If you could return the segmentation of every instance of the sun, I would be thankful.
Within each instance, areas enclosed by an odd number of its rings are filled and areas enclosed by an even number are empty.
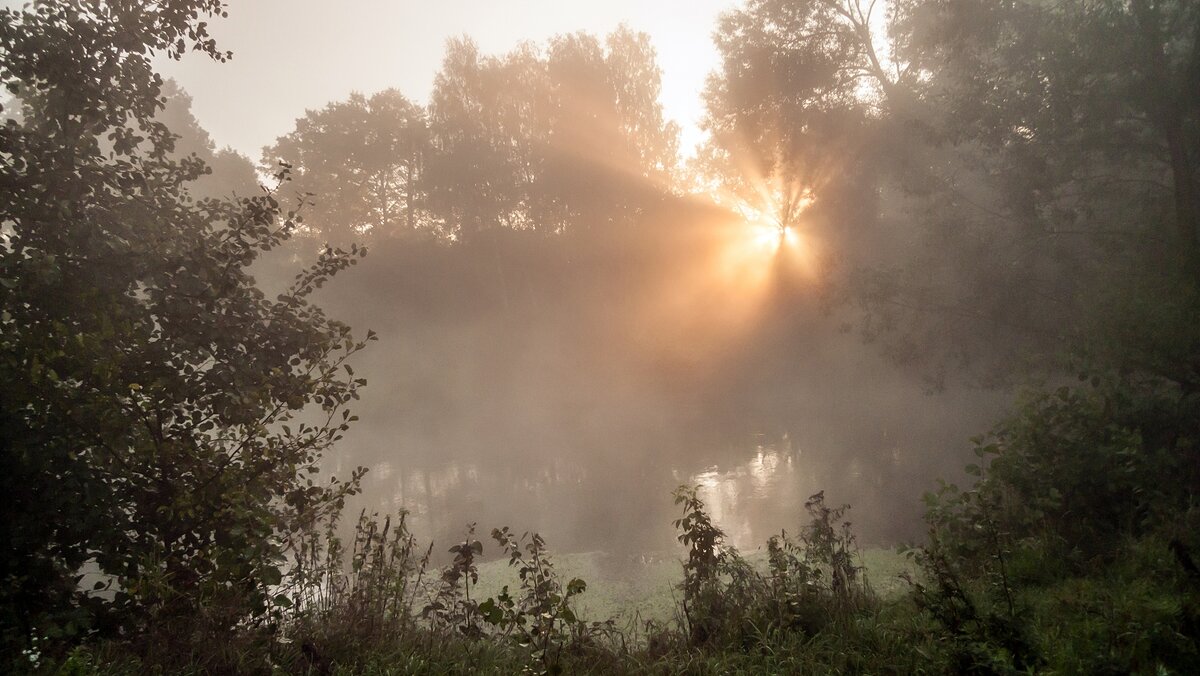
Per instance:
[[[771,191],[761,190],[757,193],[762,202],[759,206],[743,199],[736,199],[733,208],[742,222],[738,239],[744,239],[744,244],[750,249],[764,256],[774,257],[784,251],[797,249],[801,243],[801,237],[798,230],[800,217],[814,201],[810,192],[805,191],[796,197],[785,200],[777,199]],[[730,246],[740,246],[736,242]]]
[[[769,211],[757,207],[743,200],[738,200],[734,205],[734,210],[744,225],[744,235],[753,247],[761,250],[765,253],[771,253],[778,249],[781,242],[783,226]]]
[[[812,214],[804,212],[815,201],[810,191],[745,190],[736,191],[712,184],[696,191],[697,201],[703,200],[705,216],[664,240],[664,264],[669,267],[668,281],[647,295],[647,301],[632,325],[657,327],[639,334],[638,340],[654,349],[683,355],[708,356],[729,348],[769,319],[771,311],[785,303],[814,297],[811,291],[819,288],[817,245]]]
[[[745,221],[745,236],[749,243],[750,247],[765,255],[778,254],[784,250],[793,249],[799,246],[801,238],[795,227],[781,224],[774,220],[754,219]]]

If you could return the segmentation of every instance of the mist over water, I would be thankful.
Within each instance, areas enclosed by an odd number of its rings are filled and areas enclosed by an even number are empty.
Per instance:
[[[801,525],[805,499],[823,489],[830,504],[851,503],[850,517],[862,542],[884,545],[921,537],[919,496],[940,476],[954,479],[975,434],[1000,411],[1001,394],[956,387],[933,393],[919,372],[902,369],[845,326],[840,312],[827,310],[818,287],[774,274],[763,289],[744,289],[723,277],[698,284],[694,266],[706,266],[729,224],[727,212],[673,198],[627,233],[549,238],[529,233],[510,233],[471,245],[385,242],[320,299],[333,315],[382,336],[354,365],[370,381],[355,412],[361,418],[327,462],[330,470],[343,475],[359,464],[370,468],[353,509],[384,512],[409,509],[414,531],[441,544],[451,542],[473,521],[484,535],[498,525],[541,532],[556,550],[634,552],[673,548],[671,491],[680,484],[698,485],[717,522],[739,548],[753,550],[772,534]],[[772,270],[779,263],[768,256],[756,264]]]

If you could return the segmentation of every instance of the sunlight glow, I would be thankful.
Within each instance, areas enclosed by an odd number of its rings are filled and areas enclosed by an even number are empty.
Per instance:
[[[692,374],[768,320],[767,313],[781,300],[815,287],[819,277],[811,216],[806,212],[815,201],[811,188],[748,177],[736,189],[697,184],[696,199],[718,207],[710,217],[683,228],[667,242],[657,260],[667,281],[645,294],[646,301],[628,324],[637,331],[630,339],[658,359],[667,354],[670,364],[685,364]]]
[[[754,203],[742,198],[726,196],[724,200],[717,198],[717,202],[733,201],[732,209],[742,220],[736,237],[727,245],[726,263],[743,268],[734,272],[741,276],[747,275],[746,267],[753,267],[765,272],[784,263],[793,263],[806,256],[800,231],[802,217],[814,201],[811,191],[803,188],[786,189],[781,186],[772,186],[767,181],[757,180],[752,183],[756,199]],[[811,261],[803,261],[808,268]]]
[[[760,248],[766,253],[772,254],[780,248],[787,230],[769,223],[751,222],[748,225],[748,235],[753,246]]]

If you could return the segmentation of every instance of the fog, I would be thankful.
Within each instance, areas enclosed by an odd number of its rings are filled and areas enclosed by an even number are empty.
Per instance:
[[[1200,673],[1200,3],[1190,0],[932,0],[458,1],[0,0],[0,496],[0,672],[27,673]]]
[[[314,296],[329,315],[379,339],[350,363],[369,384],[352,409],[359,420],[324,460],[327,471],[342,477],[359,465],[370,469],[348,511],[409,512],[416,533],[445,544],[471,524],[539,531],[559,551],[641,552],[672,548],[673,488],[695,484],[732,543],[747,550],[762,546],[769,535],[801,525],[804,500],[822,489],[831,505],[847,503],[860,541],[889,546],[923,537],[921,495],[940,479],[959,480],[974,436],[986,430],[1011,398],[1006,375],[1028,344],[1012,333],[1006,284],[973,258],[986,247],[969,228],[937,228],[966,207],[942,204],[938,221],[925,223],[930,187],[913,185],[912,165],[952,172],[985,205],[1004,201],[966,161],[946,161],[943,149],[911,135],[911,120],[873,121],[854,110],[820,110],[822,103],[749,114],[743,106],[783,83],[731,70],[738,45],[721,47],[727,60],[706,95],[708,137],[693,160],[684,161],[677,126],[662,112],[662,78],[651,37],[623,27],[608,35],[566,34],[488,55],[469,37],[449,40],[427,104],[393,90],[359,94],[307,111],[257,159],[258,180],[302,220],[293,239],[254,268],[260,285],[273,294],[328,246],[366,246],[370,253]],[[180,134],[182,152],[207,151],[216,171],[195,188],[201,194],[254,194],[248,160],[215,150],[183,91],[172,89],[164,119]],[[732,109],[750,120],[726,126]],[[988,378],[971,369],[982,354]],[[869,87],[854,94],[878,106]]]
[[[353,368],[370,382],[355,412],[361,419],[327,462],[341,475],[358,464],[369,467],[359,505],[382,512],[411,509],[417,531],[446,543],[470,523],[538,530],[563,551],[644,551],[671,547],[672,491],[679,484],[699,484],[718,521],[738,546],[753,549],[778,530],[799,525],[805,498],[822,489],[832,503],[848,503],[861,540],[890,545],[922,536],[919,496],[940,476],[955,478],[969,452],[968,437],[982,430],[999,411],[1000,393],[957,385],[934,392],[925,373],[900,367],[848,325],[850,311],[830,307],[820,284],[771,251],[731,274],[721,270],[722,251],[743,225],[735,215],[694,198],[665,198],[660,206],[616,234],[549,237],[528,232],[453,247],[434,242],[382,244],[319,296],[323,307],[352,326],[378,331],[381,339],[358,357]]]

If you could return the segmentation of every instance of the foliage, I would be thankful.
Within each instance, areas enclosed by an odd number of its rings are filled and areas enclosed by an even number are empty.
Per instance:
[[[313,479],[321,456],[354,419],[345,408],[363,383],[344,362],[365,344],[308,302],[312,291],[358,259],[361,251],[327,251],[278,298],[268,299],[256,287],[246,267],[287,238],[297,222],[268,194],[232,200],[193,199],[187,187],[208,170],[197,156],[173,156],[176,137],[157,117],[164,105],[164,84],[150,66],[155,52],[176,58],[189,49],[222,61],[203,19],[224,11],[216,0],[172,0],[158,3],[46,2],[0,12],[0,82],[19,100],[20,119],[7,119],[0,134],[3,239],[0,245],[0,375],[6,386],[0,409],[0,489],[7,495],[0,563],[0,645],[6,663],[40,636],[39,651],[53,652],[93,634],[124,637],[163,661],[185,658],[193,647],[218,640],[246,621],[264,622],[283,574],[281,537],[354,492],[359,475],[319,486]]]
[[[1040,667],[1074,672],[1145,671],[1165,667],[1185,674],[1197,665],[1195,612],[1196,578],[1192,553],[1197,544],[1188,524],[1194,519],[1194,448],[1200,429],[1190,394],[1176,384],[1145,372],[1081,372],[1081,385],[1030,394],[1013,416],[975,444],[981,464],[967,467],[976,484],[965,490],[944,483],[937,494],[927,496],[930,543],[916,553],[927,578],[914,584],[917,603],[943,627],[957,669],[996,673]]]
[[[941,628],[939,640],[948,654],[954,673],[998,674],[1024,670],[1040,665],[1041,660],[1019,621],[1009,581],[1003,551],[995,550],[997,576],[984,579],[982,592],[973,592],[935,539],[916,556],[925,574],[926,581],[912,580],[914,600],[918,608],[931,615]]]
[[[295,129],[264,151],[263,166],[269,168],[282,161],[294,168],[297,203],[311,202],[305,235],[344,246],[352,242],[428,235],[443,241],[467,241],[496,228],[558,232],[624,222],[670,187],[675,166],[677,128],[664,120],[659,102],[660,75],[648,37],[621,27],[602,41],[584,34],[555,37],[542,49],[528,44],[500,57],[484,56],[470,40],[450,40],[428,107],[418,106],[393,89],[366,96],[357,93],[298,119]]]
[[[422,610],[422,616],[431,619],[435,626],[449,629],[468,638],[479,638],[483,635],[482,618],[479,609],[479,600],[471,598],[471,586],[478,583],[478,570],[475,559],[483,553],[482,543],[474,537],[475,523],[468,525],[466,539],[447,550],[455,556],[452,563],[444,568],[441,577],[441,585],[434,597]]]
[[[621,632],[608,623],[585,623],[568,604],[585,585],[579,580],[561,583],[539,537],[516,538],[506,527],[492,533],[506,553],[501,563],[517,570],[522,594],[503,592],[471,607],[476,621],[466,615],[467,588],[478,590],[482,548],[468,534],[446,572],[460,581],[449,595],[446,579],[421,584],[425,561],[415,561],[411,536],[400,526],[381,548],[385,527],[374,518],[360,517],[353,552],[341,551],[326,523],[324,536],[335,560],[322,553],[323,573],[306,578],[333,592],[293,593],[300,611],[285,615],[276,635],[242,643],[240,656],[226,657],[224,664],[240,663],[243,672],[264,669],[262,655],[286,672],[345,673],[475,672],[492,673],[762,673],[1014,673],[1030,671],[1109,673],[1190,673],[1200,657],[1196,649],[1200,576],[1179,566],[1164,535],[1126,540],[1112,550],[1115,565],[1088,569],[1086,576],[1028,575],[1042,564],[1005,554],[985,565],[1006,567],[1007,581],[972,567],[936,542],[915,554],[925,567],[913,580],[913,596],[877,601],[861,580],[862,570],[843,571],[844,579],[854,579],[854,594],[839,597],[833,571],[839,552],[855,551],[838,508],[828,508],[818,493],[808,504],[809,521],[795,540],[783,534],[768,544],[764,567],[727,550],[709,588],[717,593],[689,601],[690,622]],[[136,673],[145,663],[130,655],[102,648],[76,651],[67,662],[76,673]],[[453,623],[432,615],[424,622],[417,615],[423,598],[460,611]],[[693,487],[677,491],[689,505],[690,524],[707,519]],[[1194,510],[1178,528],[1188,533],[1186,547],[1196,547]],[[698,625],[710,631],[703,643],[696,643]],[[192,664],[195,674],[207,671],[205,661]],[[409,602],[394,592],[406,588]]]
[[[513,636],[519,645],[530,650],[532,659],[540,663],[542,670],[548,674],[562,671],[563,649],[587,638],[591,633],[612,629],[612,621],[594,623],[591,627],[577,616],[571,605],[572,598],[586,591],[587,585],[582,579],[572,578],[563,586],[545,549],[545,541],[536,533],[517,538],[507,527],[492,530],[492,535],[509,559],[509,565],[517,569],[520,581],[521,597],[513,599],[506,585],[498,596],[484,601],[479,608],[486,621],[500,630],[502,636]]]
[[[624,220],[669,181],[674,166],[677,129],[664,121],[658,99],[660,84],[654,53],[646,37],[620,27],[605,43],[585,34],[559,36],[550,41],[543,53],[527,45],[503,57],[483,57],[472,41],[451,41],[434,85],[429,114],[435,152],[429,164],[429,195],[436,216],[465,241],[495,226],[551,232],[601,226]]]
[[[332,103],[320,110],[310,111],[296,122],[296,128],[264,151],[263,167],[272,167],[284,162],[295,171],[289,190],[299,196],[297,203],[312,202],[307,211],[306,234],[344,247],[369,235],[396,236],[417,230],[427,221],[422,171],[430,151],[425,111],[394,90],[386,90],[368,97],[355,93],[347,101]]]
[[[1117,320],[1102,299],[1157,284],[1169,295],[1180,268],[1195,278],[1200,102],[1193,94],[1200,67],[1200,16],[1193,2],[978,2],[971,0],[902,0],[884,4],[855,0],[755,1],[723,17],[716,39],[724,61],[707,94],[710,145],[702,153],[708,177],[838,253],[823,272],[835,283],[829,296],[859,307],[859,329],[898,361],[920,369],[936,386],[961,373],[989,385],[1013,382],[1031,371],[1062,367],[1061,354],[1096,324]],[[809,190],[817,202],[797,215],[792,205]]]
[[[829,590],[838,601],[849,602],[860,592],[862,568],[854,563],[854,557],[859,554],[855,538],[851,531],[851,522],[843,520],[850,505],[831,508],[825,505],[823,490],[812,496],[804,505],[811,520],[801,533],[804,554],[809,565],[822,564],[828,566]],[[794,551],[796,546],[788,544],[785,532],[782,536],[785,548]]]
[[[684,513],[682,517],[674,521],[674,526],[681,532],[677,540],[687,548],[687,558],[684,564],[684,577],[683,588],[685,599],[697,597],[716,581],[721,566],[730,554],[723,546],[724,532],[712,522],[711,517],[704,510],[704,503],[698,496],[698,486],[679,486],[673,495],[676,504],[682,506]]]
[[[681,486],[674,493],[676,503],[684,507],[684,515],[675,522],[680,542],[688,548],[680,606],[690,642],[695,645],[739,646],[744,648],[754,642],[772,642],[777,634],[797,631],[810,636],[819,633],[832,622],[852,617],[871,604],[872,596],[854,559],[859,554],[848,522],[842,520],[848,506],[832,508],[825,505],[823,491],[814,495],[804,504],[811,521],[801,529],[798,541],[783,533],[767,541],[768,570],[764,575],[734,549],[723,544],[724,534],[712,522],[695,487]]]
[[[368,516],[363,510],[355,527],[351,550],[346,552],[337,534],[338,520],[333,514],[324,522],[324,528],[310,527],[295,535],[290,547],[293,558],[286,585],[277,601],[288,610],[286,617],[293,635],[312,646],[355,645],[391,640],[413,630],[414,607],[423,591],[422,585],[432,551],[432,542],[423,554],[417,549],[415,537],[408,530],[408,513],[398,512],[394,523],[390,515],[380,523],[377,515]],[[313,654],[324,653],[313,646]]]
[[[1108,550],[1122,537],[1147,533],[1167,516],[1187,508],[1192,481],[1188,460],[1198,432],[1197,419],[1179,389],[1156,379],[1096,372],[1085,385],[1032,394],[1013,417],[997,426],[990,437],[978,439],[975,451],[982,464],[966,468],[978,478],[974,488],[964,491],[949,483],[929,499],[931,524],[957,555],[971,560],[981,531],[994,541],[1019,541],[1021,537],[1049,538],[1056,543],[1065,565],[1082,565]]]
[[[863,87],[894,89],[889,75],[883,72],[871,35],[872,24],[867,8],[852,0],[807,0],[800,2],[757,0],[723,16],[714,38],[723,60],[719,75],[711,79],[706,94],[708,113],[704,124],[712,137],[703,154],[702,168],[708,175],[750,200],[764,185],[778,193],[772,196],[780,223],[799,226],[803,199],[819,193],[824,201],[837,173],[847,168],[846,156],[853,157],[862,147],[854,139],[866,132],[872,112],[859,95]]]

